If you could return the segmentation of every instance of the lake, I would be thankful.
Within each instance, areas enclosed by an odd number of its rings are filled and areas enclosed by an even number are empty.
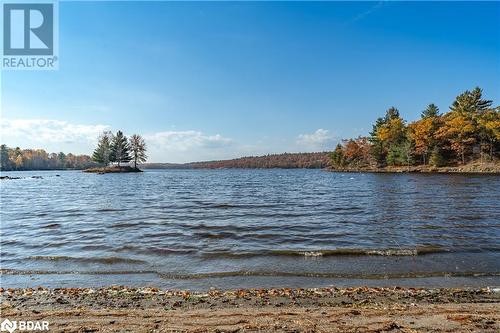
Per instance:
[[[282,169],[262,170],[229,169],[225,170],[148,170],[139,174],[88,174],[77,171],[2,172],[2,175],[26,177],[22,179],[1,181],[1,249],[2,287],[65,286],[81,287],[117,284],[136,286],[152,285],[160,287],[190,289],[264,287],[309,287],[333,285],[500,286],[500,176],[489,175],[329,173],[321,170]],[[34,174],[42,179],[28,178]]]

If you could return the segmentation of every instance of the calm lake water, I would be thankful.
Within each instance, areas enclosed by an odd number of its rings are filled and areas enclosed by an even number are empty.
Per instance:
[[[50,286],[153,285],[168,288],[188,288],[193,289],[286,286],[305,287],[332,285],[359,285],[500,286],[500,176],[484,175],[364,174],[331,173],[319,170],[148,170],[140,174],[87,174],[76,171],[5,172],[1,175],[27,177],[20,180],[1,180],[1,247],[2,287]],[[33,175],[42,176],[42,179],[27,178]]]

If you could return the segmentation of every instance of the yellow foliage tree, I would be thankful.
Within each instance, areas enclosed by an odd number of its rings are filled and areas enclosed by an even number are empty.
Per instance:
[[[400,141],[405,137],[406,132],[406,128],[403,118],[397,117],[392,119],[380,126],[377,131],[377,138],[383,143],[389,145],[394,144]]]
[[[449,148],[456,153],[461,160],[462,164],[465,164],[465,157],[466,153],[476,141],[475,135],[476,131],[476,127],[472,119],[462,112],[449,112],[444,117],[444,124],[436,131],[436,138],[442,140],[448,144]]]
[[[490,109],[486,111],[481,113],[477,120],[479,131],[479,135],[482,143],[484,139],[487,143],[490,158],[493,159],[493,150],[496,143],[500,142],[500,108],[495,109]],[[483,144],[480,148],[482,149]]]
[[[424,118],[417,121],[413,122],[409,124],[409,137],[413,140],[415,147],[415,153],[422,156],[423,162],[425,166],[427,158],[432,148],[432,146],[435,140],[434,137],[434,133],[436,129],[436,122],[434,118]]]

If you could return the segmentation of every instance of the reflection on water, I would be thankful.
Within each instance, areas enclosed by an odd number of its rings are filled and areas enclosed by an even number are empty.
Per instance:
[[[4,284],[26,285],[25,275],[35,273],[39,284],[50,283],[57,276],[68,276],[63,284],[78,283],[77,273],[88,281],[104,281],[139,285],[144,274],[154,275],[153,284],[168,280],[184,280],[182,285],[190,287],[190,281],[214,278],[231,278],[235,286],[272,277],[292,278],[305,283],[306,279],[375,279],[448,276],[463,277],[485,276],[498,283],[500,256],[500,177],[483,175],[355,174],[330,173],[318,170],[149,170],[140,174],[87,174],[76,171],[2,173],[11,176],[42,175],[43,179],[27,178],[1,181],[1,254]]]

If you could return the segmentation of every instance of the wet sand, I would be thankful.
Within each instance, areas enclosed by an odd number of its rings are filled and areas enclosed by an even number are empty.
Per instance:
[[[50,332],[111,332],[118,331],[141,332],[320,332],[498,332],[500,328],[500,293],[495,289],[430,289],[408,288],[367,288],[275,289],[251,289],[227,291],[211,290],[207,292],[170,291],[153,288],[131,288],[114,286],[100,289],[76,288],[50,289],[43,288],[31,289],[1,289],[2,318],[22,320],[48,320]]]

